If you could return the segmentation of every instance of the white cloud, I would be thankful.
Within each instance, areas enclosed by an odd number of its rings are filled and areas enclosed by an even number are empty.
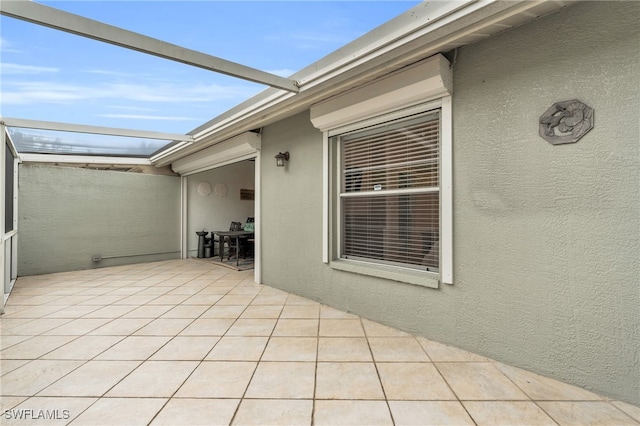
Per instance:
[[[7,105],[23,105],[45,103],[70,104],[80,101],[123,101],[147,103],[209,103],[224,100],[231,100],[238,103],[256,93],[256,89],[251,86],[225,86],[214,84],[190,84],[182,82],[142,83],[73,84],[42,81],[27,81],[15,82],[5,81],[2,96],[2,104]]]
[[[172,116],[162,116],[146,115],[124,114],[99,114],[98,116],[102,117],[111,118],[131,119],[140,120],[153,120],[184,121],[193,121],[200,122],[204,121],[203,119],[190,117]]]
[[[16,75],[33,74],[54,73],[58,73],[60,70],[54,67],[47,67],[28,65],[24,65],[12,63],[2,63],[0,66],[0,72],[4,75]]]

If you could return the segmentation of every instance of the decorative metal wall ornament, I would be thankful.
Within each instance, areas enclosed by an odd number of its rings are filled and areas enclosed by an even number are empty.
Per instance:
[[[575,143],[593,128],[594,116],[594,110],[577,99],[554,103],[539,119],[539,135],[553,145]]]

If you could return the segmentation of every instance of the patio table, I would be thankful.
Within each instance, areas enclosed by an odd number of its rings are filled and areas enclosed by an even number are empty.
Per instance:
[[[224,238],[222,238],[226,236],[236,239],[236,268],[239,264],[239,242],[241,237],[246,237],[253,236],[255,232],[249,231],[210,231],[214,234],[219,236],[219,250],[221,261],[223,261],[224,257]]]

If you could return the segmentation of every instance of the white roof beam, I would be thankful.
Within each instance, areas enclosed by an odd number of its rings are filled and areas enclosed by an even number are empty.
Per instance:
[[[8,127],[25,128],[69,132],[95,134],[139,138],[189,142],[193,142],[194,138],[190,135],[167,133],[150,131],[116,128],[74,124],[45,121],[4,117],[0,121]]]
[[[185,48],[127,30],[26,0],[4,1],[0,10],[3,15],[115,45],[227,75],[277,88],[291,92],[298,92],[299,88],[296,81],[196,51]]]

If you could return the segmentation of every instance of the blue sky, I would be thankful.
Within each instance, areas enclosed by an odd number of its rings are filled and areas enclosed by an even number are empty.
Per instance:
[[[0,22],[0,115],[11,117],[178,133],[186,133],[267,87],[222,75],[2,16]],[[382,1],[226,1],[40,1],[40,3],[249,66],[284,76],[292,74],[416,5],[419,1]]]

